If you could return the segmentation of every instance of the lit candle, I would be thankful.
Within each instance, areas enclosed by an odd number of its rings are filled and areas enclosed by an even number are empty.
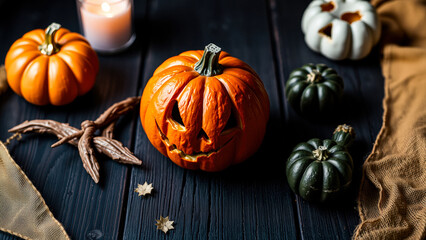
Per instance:
[[[132,0],[77,0],[79,3],[79,8],[81,20],[81,25],[83,29],[84,35],[95,50],[102,52],[115,52],[123,49],[131,45],[135,37],[132,28]]]

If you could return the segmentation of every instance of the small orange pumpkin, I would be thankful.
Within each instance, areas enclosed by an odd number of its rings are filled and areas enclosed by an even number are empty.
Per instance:
[[[52,23],[45,32],[41,29],[34,30],[27,33],[21,38],[14,42],[6,55],[5,64],[8,82],[13,91],[31,103],[38,105],[45,105],[49,104],[58,105],[64,105],[72,102],[75,98],[88,92],[94,85],[99,66],[97,55],[85,38],[79,34],[71,32],[63,28],[57,23]]]
[[[265,133],[266,126],[269,116],[269,99],[262,82],[253,69],[241,60],[231,56],[213,44],[209,44],[204,51],[188,51],[168,59],[158,67],[145,87],[141,101],[140,116],[143,127],[151,143],[164,155],[169,157],[173,162],[182,167],[190,169],[200,169],[206,171],[220,171],[233,164],[243,162],[259,148]]]

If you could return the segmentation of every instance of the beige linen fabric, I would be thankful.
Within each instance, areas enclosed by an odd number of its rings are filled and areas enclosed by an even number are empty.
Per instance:
[[[365,162],[363,168],[363,175],[359,195],[358,206],[361,222],[354,233],[354,239],[426,239],[426,0],[401,0],[389,1],[377,0],[373,2],[377,7],[383,26],[382,44],[383,50],[382,69],[385,80],[385,89],[383,125],[377,138],[372,152]]]
[[[54,217],[40,194],[17,164],[13,161],[4,144],[0,141],[0,230],[25,239],[50,239],[55,240],[70,239],[62,226]]]

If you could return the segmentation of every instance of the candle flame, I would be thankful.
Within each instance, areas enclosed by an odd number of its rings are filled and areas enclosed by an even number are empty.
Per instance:
[[[106,2],[103,2],[101,5],[102,10],[105,12],[109,12],[111,9],[110,5]]]

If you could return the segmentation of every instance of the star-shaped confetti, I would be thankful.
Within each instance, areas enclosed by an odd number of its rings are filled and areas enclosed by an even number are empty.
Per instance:
[[[175,228],[173,226],[174,221],[170,221],[168,216],[165,218],[164,219],[161,215],[159,220],[155,220],[158,222],[155,225],[158,227],[156,228],[166,233],[170,230]]]
[[[146,181],[143,185],[139,184],[138,183],[138,187],[134,191],[138,193],[138,196],[145,196],[147,194],[151,194],[152,189],[153,191],[152,183],[150,184],[149,185]]]

